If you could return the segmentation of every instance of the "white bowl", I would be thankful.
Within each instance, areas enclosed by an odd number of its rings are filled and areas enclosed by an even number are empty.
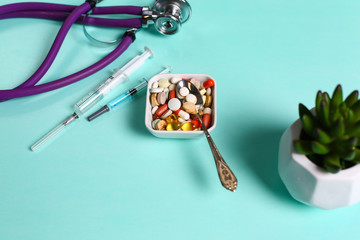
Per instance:
[[[150,89],[154,82],[159,80],[162,78],[166,78],[170,79],[173,77],[190,78],[194,78],[198,79],[201,83],[209,79],[213,79],[215,83],[212,89],[212,100],[211,126],[208,130],[210,133],[216,126],[217,119],[216,108],[216,81],[211,76],[203,74],[159,74],[154,76],[149,80],[147,90],[146,100],[145,119],[145,124],[148,130],[155,136],[163,138],[192,138],[204,135],[203,134],[203,131],[179,131],[181,130],[176,131],[156,130],[152,128],[152,122],[153,117],[151,112],[152,108],[150,101],[150,94],[151,96]]]

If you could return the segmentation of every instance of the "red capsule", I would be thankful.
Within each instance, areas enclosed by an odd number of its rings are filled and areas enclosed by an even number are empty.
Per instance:
[[[179,115],[179,113],[181,110],[181,108],[177,109],[179,110],[173,111],[174,114]]]
[[[166,103],[164,104],[158,108],[157,112],[156,110],[156,115],[160,116],[167,111],[168,107],[168,106]]]
[[[207,113],[203,115],[202,120],[206,128],[209,128],[210,124],[211,118],[210,114]]]
[[[211,79],[208,80],[204,82],[203,83],[204,88],[208,88],[214,86],[215,82]]]
[[[173,99],[171,98],[175,98],[176,95],[175,90],[171,90],[169,93],[168,100]]]

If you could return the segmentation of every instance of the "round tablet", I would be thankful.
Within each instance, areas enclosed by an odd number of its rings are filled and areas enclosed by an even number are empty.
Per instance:
[[[190,102],[196,104],[197,100],[196,96],[192,94],[188,94],[185,99],[186,99],[187,102]]]
[[[169,100],[168,103],[168,108],[173,111],[174,111],[178,110],[181,106],[181,104],[180,100],[176,98],[173,98]]]
[[[181,87],[179,91],[179,94],[185,97],[186,96],[189,94],[189,89],[185,87]]]

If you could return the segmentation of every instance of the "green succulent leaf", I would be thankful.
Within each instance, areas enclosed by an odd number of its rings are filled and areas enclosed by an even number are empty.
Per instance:
[[[294,150],[298,153],[308,155],[313,153],[311,146],[311,141],[300,140],[296,140],[293,142]]]
[[[312,118],[312,120],[315,120],[315,118],[309,109],[304,105],[300,103],[299,106],[299,115],[301,119],[304,115],[306,115]]]
[[[323,99],[329,106],[330,104],[330,100],[331,102],[329,94],[326,92],[323,93],[323,98],[325,99]]]
[[[323,100],[323,95],[321,91],[318,91],[316,97],[315,106],[316,114],[318,115],[320,111],[320,107],[321,103]]]
[[[341,85],[337,85],[337,86],[334,91],[331,99],[331,107],[334,108],[338,107],[342,102],[343,101],[343,97]]]
[[[345,133],[345,126],[344,119],[345,118],[341,117],[333,124],[332,128],[332,132],[333,136],[338,137],[340,137],[344,135]]]
[[[351,161],[355,163],[360,163],[360,150],[359,149],[355,149],[356,154],[355,155],[354,159]]]
[[[351,109],[354,113],[356,121],[358,118],[359,120],[360,112],[360,100],[359,100],[351,106]]]
[[[354,113],[350,108],[348,111],[346,122],[350,125],[354,123],[355,121],[355,117]]]
[[[351,137],[351,138],[344,140],[339,143],[340,146],[346,149],[354,149],[358,142],[358,137]]]
[[[316,128],[314,131],[314,135],[315,137],[320,143],[325,144],[329,144],[333,139],[323,130],[319,128]]]
[[[327,171],[332,173],[336,173],[340,171],[342,167],[341,165],[339,156],[333,155],[326,155],[324,158],[324,167]]]
[[[355,157],[356,153],[355,150],[346,150],[348,151],[341,152],[340,151],[339,156],[343,159],[347,161],[352,161]]]
[[[328,146],[317,141],[312,141],[311,143],[311,147],[314,153],[322,155],[328,154],[330,151],[330,150],[329,146]]]
[[[360,123],[358,123],[354,125],[348,130],[348,134],[351,135],[355,136],[360,135]]]
[[[328,128],[330,127],[330,123],[329,114],[330,114],[329,103],[324,100],[323,100],[320,105],[320,110],[317,116],[321,124],[324,128]]]
[[[349,95],[345,100],[344,103],[345,101],[345,103],[349,108],[353,106],[353,104],[355,104],[356,103],[358,99],[359,93],[356,89],[355,91],[354,91],[350,94]]]
[[[316,126],[316,124],[314,120],[308,115],[303,115],[303,117],[301,119],[303,129],[307,135],[312,136],[313,136],[314,130]]]

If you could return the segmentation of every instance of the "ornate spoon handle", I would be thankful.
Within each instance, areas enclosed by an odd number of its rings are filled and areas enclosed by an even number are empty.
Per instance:
[[[218,175],[222,185],[227,189],[234,192],[237,186],[237,179],[231,170],[222,157],[213,140],[210,135],[201,118],[198,113],[196,115],[200,122],[203,128],[210,147],[215,160],[216,165],[218,173]]]

